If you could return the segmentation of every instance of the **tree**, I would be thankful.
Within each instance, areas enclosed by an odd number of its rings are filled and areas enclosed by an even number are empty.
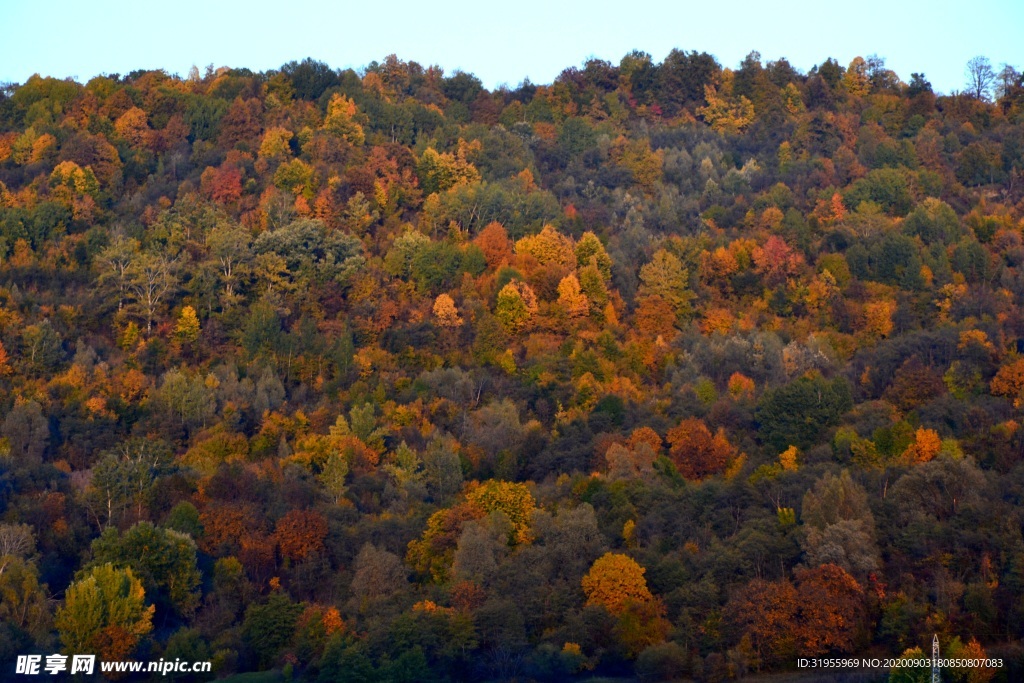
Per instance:
[[[968,61],[965,71],[968,79],[966,85],[968,93],[980,101],[989,101],[992,88],[996,81],[996,74],[988,58],[984,56],[976,56]]]
[[[495,315],[509,333],[513,334],[522,330],[528,326],[532,317],[539,311],[536,296],[528,284],[520,281],[514,281],[507,284],[499,291],[495,311]]]
[[[48,595],[47,584],[39,584],[39,572],[34,563],[17,556],[0,554],[0,621],[28,632],[40,642],[47,636],[52,625],[52,609]]]
[[[1015,407],[1020,408],[1024,403],[1024,357],[1011,359],[1000,368],[990,383],[990,389],[993,395],[1011,398]]]
[[[572,239],[561,234],[550,224],[544,226],[539,233],[521,238],[515,244],[515,253],[521,255],[526,254],[533,257],[542,266],[552,266],[567,270],[574,267],[576,260]]]
[[[242,638],[251,650],[259,667],[269,667],[276,663],[279,654],[286,647],[293,637],[298,620],[303,611],[303,605],[292,601],[283,593],[275,592],[263,604],[253,603],[246,610],[241,630]]]
[[[857,55],[851,62],[845,72],[842,82],[844,89],[853,96],[860,97],[868,95],[871,90],[871,85],[868,73],[868,65],[865,59]]]
[[[139,245],[137,240],[126,238],[122,235],[116,235],[111,244],[98,254],[94,261],[99,271],[98,283],[102,288],[112,287],[117,293],[118,311],[121,311],[129,294],[132,290],[133,265],[139,256]]]
[[[165,299],[178,285],[176,273],[178,263],[162,254],[151,252],[141,252],[131,262],[128,268],[128,285],[134,297],[134,303],[137,313],[146,323],[146,335],[151,334],[153,323]]]
[[[35,537],[31,526],[26,524],[14,524],[0,523],[0,574],[2,574],[8,562],[14,559],[25,559],[35,552]]]
[[[184,347],[192,348],[198,341],[201,330],[199,318],[194,308],[190,306],[184,306],[179,315],[175,328],[174,336],[176,341]]]
[[[496,269],[511,262],[513,254],[512,244],[504,227],[496,221],[488,224],[477,236],[473,241],[483,252],[489,268]]]
[[[324,120],[323,129],[345,140],[353,146],[361,146],[365,140],[363,129],[355,120],[357,110],[356,103],[341,94],[335,93],[328,104],[327,114]]]
[[[570,317],[578,317],[587,314],[590,309],[590,303],[587,297],[581,290],[580,282],[575,273],[570,273],[561,280],[558,285],[558,303],[566,312]]]
[[[125,441],[113,449],[103,452],[92,470],[92,477],[86,493],[86,502],[98,526],[105,527],[119,522],[134,505],[135,520],[141,518],[152,486],[158,477],[167,472],[171,458],[170,450],[164,441],[134,437]]]
[[[575,246],[576,265],[579,270],[594,265],[603,278],[607,282],[611,279],[613,262],[599,238],[592,231],[587,231],[581,237]]]
[[[0,434],[7,439],[12,459],[23,467],[28,467],[41,463],[49,441],[49,425],[38,402],[33,400],[27,401],[17,400],[0,427]]]
[[[469,489],[466,497],[467,503],[487,514],[499,512],[505,515],[511,524],[511,528],[508,533],[508,544],[517,544],[526,543],[532,540],[531,517],[537,506],[527,484],[493,480],[489,480],[480,485]]]
[[[663,249],[659,249],[654,254],[650,262],[641,267],[639,276],[642,283],[637,297],[656,295],[669,304],[677,317],[683,317],[689,313],[689,305],[694,295],[689,289],[689,273],[677,256]]]
[[[121,534],[114,528],[107,528],[102,535],[93,541],[91,548],[93,556],[91,566],[112,565],[119,569],[130,569],[142,584],[153,603],[165,605],[182,617],[190,618],[199,604],[201,575],[197,569],[196,543],[187,535],[176,531],[159,528],[148,522],[140,522]]]
[[[253,256],[251,249],[252,239],[248,232],[239,226],[233,224],[219,225],[206,235],[206,243],[211,254],[217,261],[223,286],[224,304],[229,305],[236,302],[236,291],[245,281],[251,270]]]
[[[336,505],[341,503],[347,491],[346,480],[349,470],[348,459],[341,452],[332,452],[327,457],[318,476],[319,480]]]
[[[438,324],[442,327],[449,328],[454,328],[462,325],[463,320],[459,315],[453,299],[448,294],[442,293],[436,297],[433,307],[433,312]]]
[[[722,429],[713,435],[702,420],[695,418],[687,418],[668,431],[667,438],[670,445],[669,454],[681,474],[688,478],[698,480],[722,472],[735,453],[735,449],[729,443]]]
[[[281,555],[295,561],[300,561],[312,554],[322,550],[328,533],[327,520],[317,511],[292,509],[277,521],[274,533]]]
[[[128,658],[141,639],[152,630],[152,618],[155,606],[145,606],[145,591],[141,582],[129,568],[119,569],[108,563],[86,570],[66,590],[64,603],[57,611],[54,621],[67,654],[96,652],[101,660],[120,660]]]
[[[901,455],[901,459],[908,464],[917,464],[927,462],[935,458],[942,449],[942,441],[936,431],[920,427],[916,430],[914,440]]]
[[[738,97],[732,97],[724,93],[720,94],[713,86],[705,85],[705,92],[706,106],[700,107],[697,111],[713,129],[721,133],[730,133],[735,134],[741,132],[753,122],[755,118],[754,106],[748,98],[742,95]]]
[[[813,569],[797,572],[797,576],[798,626],[796,632],[800,656],[819,656],[829,653],[848,653],[853,651],[856,636],[862,625],[865,610],[863,591],[859,583],[841,568],[828,563]]]
[[[202,425],[213,415],[216,407],[216,401],[211,389],[206,383],[204,378],[198,374],[191,374],[181,370],[170,370],[163,376],[161,385],[154,398],[158,403],[166,408],[179,420],[181,425],[192,428]]]
[[[480,174],[476,167],[467,159],[467,154],[475,147],[460,141],[455,155],[449,152],[439,153],[432,147],[428,147],[422,154],[416,167],[416,171],[425,195],[433,193],[443,193],[455,187],[477,183],[480,179]]]
[[[803,450],[807,450],[819,440],[824,429],[837,423],[839,419],[853,404],[849,386],[843,378],[839,377],[829,381],[817,376],[812,378],[802,377],[787,385],[766,391],[759,402],[755,415],[761,427],[762,438],[780,452],[792,444]]]
[[[390,596],[404,588],[408,582],[406,569],[397,555],[377,547],[367,542],[360,550],[355,560],[353,577],[351,587],[354,594],[360,598],[378,598]]]
[[[258,256],[276,256],[283,260],[284,271],[283,278],[289,282],[326,283],[332,281],[342,283],[357,272],[364,262],[362,255],[362,243],[355,237],[336,231],[329,231],[320,220],[300,219],[280,228],[261,233],[253,243],[253,251]]]
[[[260,144],[258,154],[260,159],[284,160],[291,156],[290,143],[294,136],[292,132],[285,128],[279,127],[269,127],[265,132],[262,140]]]
[[[463,475],[460,460],[457,451],[458,443],[452,436],[435,436],[428,444],[423,454],[423,463],[428,491],[435,500],[442,500],[459,491],[463,481]]]
[[[796,590],[788,580],[769,581],[754,579],[735,590],[723,612],[725,620],[737,633],[737,640],[746,639],[754,657],[751,663],[755,669],[787,661],[793,657],[796,649],[795,624],[798,606]]]
[[[631,601],[642,603],[652,601],[655,597],[651,594],[644,576],[646,570],[630,557],[619,553],[607,552],[596,560],[582,580],[582,587],[587,599],[587,604],[603,607],[616,616],[623,614]]]

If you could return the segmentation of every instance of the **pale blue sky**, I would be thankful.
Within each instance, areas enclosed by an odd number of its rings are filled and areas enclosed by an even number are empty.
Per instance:
[[[214,0],[149,1],[83,0],[0,0],[0,25],[5,27],[0,45],[0,81],[24,82],[32,73],[86,80],[100,73],[126,73],[137,68],[161,68],[184,75],[192,64],[272,69],[290,60],[311,56],[335,67],[360,67],[395,52],[401,59],[474,72],[489,88],[504,83],[514,86],[527,76],[535,83],[549,83],[565,67],[579,65],[590,56],[617,62],[632,48],[648,52],[659,62],[673,47],[710,52],[725,66],[735,67],[750,50],[758,50],[765,61],[785,57],[802,72],[832,55],[845,66],[855,55],[879,54],[905,82],[914,71],[924,72],[938,92],[963,88],[967,59],[982,53],[998,68],[1005,62],[1024,68],[1024,0],[862,0],[843,3],[825,0],[702,2],[686,0],[656,2],[521,0],[514,2],[452,0],[436,2],[355,2],[320,0],[221,2]]]

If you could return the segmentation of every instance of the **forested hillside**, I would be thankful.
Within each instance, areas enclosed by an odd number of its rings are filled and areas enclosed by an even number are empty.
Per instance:
[[[946,671],[948,681],[1021,680],[1024,630],[1024,85],[1018,72],[974,61],[968,90],[939,97],[921,73],[905,82],[878,58],[824,62],[806,74],[753,53],[732,71],[705,53],[674,51],[659,64],[641,52],[565,70],[552,84],[488,90],[473,76],[389,58],[357,73],[307,59],[264,73],[224,68],[179,77],[156,71],[97,77],[85,84],[40,77],[0,90],[0,658],[6,668],[19,653],[97,653],[101,659],[212,660],[215,674],[278,669],[300,681],[569,680],[593,675],[715,681],[795,668],[798,656],[894,656],[941,641],[945,656],[1004,656],[1003,671]]]

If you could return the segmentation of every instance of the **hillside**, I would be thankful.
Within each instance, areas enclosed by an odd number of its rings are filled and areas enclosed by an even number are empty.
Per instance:
[[[996,681],[1022,675],[1024,622],[1024,80],[1010,68],[954,95],[936,95],[922,73],[905,82],[878,58],[825,62],[806,74],[753,53],[733,71],[705,53],[674,51],[660,64],[641,53],[567,69],[551,84],[486,90],[477,78],[390,57],[357,73],[306,59],[266,73],[224,68],[177,77],[156,70],[97,77],[84,84],[40,77],[0,90],[0,661],[28,653],[95,653],[105,660],[211,660],[216,675],[282,669],[299,679],[329,681],[566,680],[594,675],[710,681],[795,669],[798,656],[896,656],[940,638],[945,656],[1004,656]]]

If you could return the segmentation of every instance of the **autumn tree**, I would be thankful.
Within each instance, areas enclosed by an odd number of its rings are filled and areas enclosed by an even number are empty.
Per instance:
[[[916,430],[914,436],[914,440],[901,455],[901,459],[908,464],[915,464],[927,462],[935,458],[942,449],[943,444],[937,432],[933,430],[921,427]]]
[[[478,486],[470,488],[466,496],[467,503],[479,509],[485,514],[499,512],[505,515],[511,524],[511,528],[508,534],[508,543],[513,544],[527,543],[532,539],[531,524],[531,516],[537,505],[527,484],[493,480],[489,480]]]
[[[735,449],[728,441],[722,428],[713,435],[701,419],[695,418],[687,418],[668,431],[667,438],[670,445],[669,455],[680,472],[689,479],[702,479],[724,471],[728,462],[735,456]]]
[[[637,297],[658,296],[670,306],[676,317],[682,318],[689,314],[693,294],[689,287],[689,273],[677,256],[661,248],[653,256],[650,262],[641,267],[639,276],[642,283]]]
[[[736,590],[725,607],[723,615],[727,624],[737,632],[737,640],[746,639],[754,656],[750,664],[757,670],[790,660],[795,654],[797,645],[794,629],[798,607],[796,590],[790,581],[784,579],[770,582],[762,579],[753,579]]]
[[[754,105],[745,96],[733,97],[728,94],[724,88],[722,94],[711,85],[705,85],[705,97],[707,105],[699,108],[698,112],[713,129],[722,133],[740,133],[753,122],[755,117]]]
[[[1003,365],[997,372],[991,381],[990,388],[993,395],[1006,397],[1012,399],[1015,407],[1021,407],[1024,403],[1024,357],[1013,359]]]
[[[515,254],[527,254],[535,259],[542,266],[551,266],[569,270],[574,267],[576,260],[572,239],[561,234],[549,223],[539,233],[521,238],[515,244]]]
[[[582,586],[588,604],[604,607],[612,614],[618,616],[626,611],[629,601],[643,603],[654,599],[644,577],[646,570],[630,557],[619,553],[608,552],[596,560],[582,580]]]
[[[299,561],[323,549],[328,530],[327,520],[317,511],[292,509],[276,522],[274,535],[282,556],[292,560]]]
[[[448,294],[442,293],[436,297],[433,307],[433,312],[438,324],[442,327],[449,328],[453,328],[461,326],[463,321],[459,314],[453,299]]]
[[[361,146],[365,140],[363,128],[355,119],[357,112],[357,108],[354,102],[341,94],[335,93],[328,104],[327,114],[322,125],[324,130],[345,140],[354,146]]]
[[[558,289],[558,303],[566,312],[570,317],[578,317],[584,315],[590,311],[590,303],[587,297],[581,290],[580,282],[575,274],[570,273],[559,282]]]
[[[816,568],[797,572],[796,594],[798,603],[797,627],[796,632],[798,650],[801,656],[819,656],[829,653],[849,653],[853,651],[858,633],[863,626],[862,621],[865,613],[863,589],[857,581],[840,567],[830,564],[825,564]]]
[[[489,268],[496,269],[510,262],[513,255],[512,244],[504,227],[495,220],[483,228],[473,241],[483,252]]]
[[[661,600],[651,593],[644,577],[646,570],[627,555],[609,552],[597,559],[583,578],[581,583],[589,605],[602,607],[617,619],[614,632],[624,647],[628,655],[634,657],[647,647],[664,641],[670,626],[664,617],[665,607]]]
[[[52,607],[47,585],[39,582],[39,570],[32,561],[16,555],[0,554],[0,621],[28,633],[41,643],[48,635],[52,627]]]
[[[468,160],[467,155],[476,147],[461,141],[455,153],[446,152],[442,153],[437,152],[433,147],[428,147],[422,154],[416,168],[421,187],[426,195],[437,192],[445,192],[455,187],[479,182],[480,174],[476,167]]]
[[[66,653],[96,652],[103,660],[119,660],[130,656],[142,638],[152,631],[152,618],[155,606],[145,606],[145,591],[141,582],[129,568],[119,569],[108,563],[84,572],[67,588],[64,604],[57,610],[55,622]]]

